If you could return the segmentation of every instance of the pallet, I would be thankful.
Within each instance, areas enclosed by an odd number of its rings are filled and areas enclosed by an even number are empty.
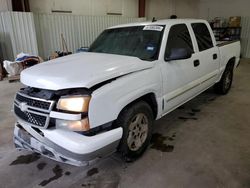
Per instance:
[[[9,83],[20,81],[20,75],[15,75],[17,76],[12,76],[8,78]]]

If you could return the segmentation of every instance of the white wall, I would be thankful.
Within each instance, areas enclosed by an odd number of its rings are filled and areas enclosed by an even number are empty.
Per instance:
[[[199,5],[199,0],[146,0],[146,17],[149,19],[153,19],[151,18],[155,17],[158,19],[164,19],[168,18],[172,15],[174,14],[178,16],[178,18],[197,18],[199,13],[198,11]]]
[[[11,11],[12,10],[11,1],[12,0],[0,0],[0,12],[7,11]]]
[[[124,16],[131,17],[137,17],[138,15],[138,0],[30,0],[30,7],[32,12],[45,13],[51,13],[51,10],[61,10],[72,11],[73,14],[86,15],[107,15],[107,13],[120,13]]]
[[[44,13],[51,13],[51,10],[68,10],[73,12],[73,14],[88,15],[107,15],[107,13],[122,13],[123,16],[132,17],[138,17],[138,0],[30,0],[31,11],[35,12]],[[199,14],[198,7],[199,9],[199,0],[146,0],[146,17],[151,20],[154,16],[158,19],[169,18],[170,15],[175,14],[181,18],[197,18]]]
[[[220,17],[227,18],[231,16],[250,16],[250,1],[248,0],[200,0],[199,11],[199,17],[203,18],[204,19],[210,20],[216,17]]]

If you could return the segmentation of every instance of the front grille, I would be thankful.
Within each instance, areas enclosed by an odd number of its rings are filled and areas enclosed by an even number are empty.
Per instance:
[[[39,127],[44,127],[46,124],[47,117],[45,116],[40,115],[25,111],[26,112],[21,111],[20,108],[15,105],[14,107],[14,111],[17,116],[24,121],[28,122],[29,123],[33,124]]]
[[[50,120],[49,114],[53,107],[54,103],[54,101],[49,101],[41,99],[28,96],[24,94],[16,93],[16,98],[14,104],[14,112],[17,117],[21,120],[25,122],[26,122],[32,126],[39,128],[47,128]]]
[[[25,97],[25,96],[18,93],[17,92],[16,99],[16,100],[20,102],[23,102],[28,103],[26,104],[32,107],[40,108],[45,110],[49,110],[50,108],[51,102],[41,101],[43,100],[38,100],[31,98]]]

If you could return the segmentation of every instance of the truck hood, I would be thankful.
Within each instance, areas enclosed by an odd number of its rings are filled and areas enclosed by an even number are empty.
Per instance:
[[[52,90],[56,90],[74,88],[80,88],[82,87],[89,88],[97,84],[110,79],[134,72],[150,68],[154,66],[154,63],[152,62],[140,60],[139,58],[135,57],[117,55],[100,53],[84,52],[63,57],[39,64],[29,68],[21,72],[21,82],[27,86],[44,89]]]

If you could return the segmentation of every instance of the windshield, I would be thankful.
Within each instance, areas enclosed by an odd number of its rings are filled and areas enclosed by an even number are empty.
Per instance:
[[[137,57],[144,60],[152,61],[158,59],[158,56],[161,43],[162,34],[164,30],[164,26],[154,25],[150,25],[146,26],[139,26],[120,28],[109,29],[104,31],[100,35],[93,43],[89,48],[89,52],[105,53],[112,54],[131,56]]]

